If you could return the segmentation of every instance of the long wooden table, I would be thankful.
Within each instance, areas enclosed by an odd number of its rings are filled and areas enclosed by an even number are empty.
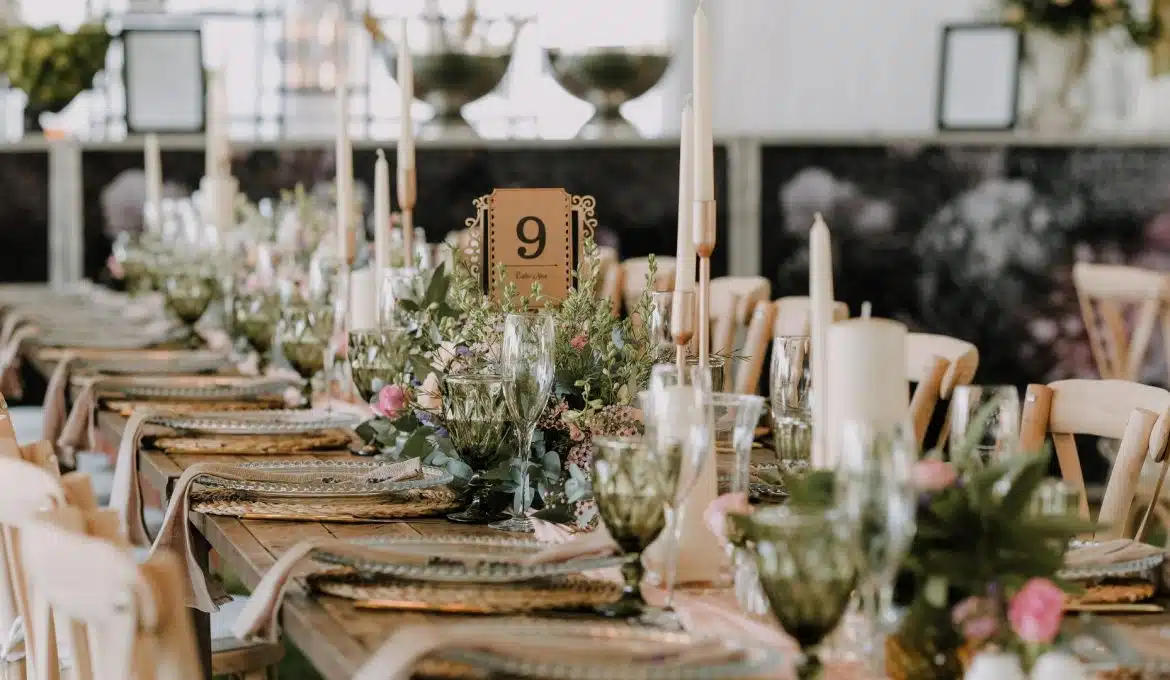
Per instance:
[[[306,538],[331,537],[344,539],[430,535],[501,535],[487,527],[455,524],[442,519],[364,523],[335,523],[242,519],[192,513],[190,519],[193,526],[215,552],[222,565],[250,589],[254,588],[276,559],[296,543]],[[360,610],[346,599],[320,595],[309,597],[292,588],[282,608],[282,633],[295,644],[321,674],[330,680],[348,680],[397,626],[438,618],[449,619],[454,615]],[[215,461],[224,463],[263,460],[306,459],[306,454],[290,456],[171,455],[145,449],[139,456],[139,475],[144,488],[155,489],[168,499],[174,482],[186,467],[197,462]],[[126,419],[116,414],[104,412],[98,416],[102,435],[113,441],[119,441]],[[302,571],[311,571],[312,565],[307,562]]]

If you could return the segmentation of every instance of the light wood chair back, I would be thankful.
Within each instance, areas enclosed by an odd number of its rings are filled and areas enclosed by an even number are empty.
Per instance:
[[[767,303],[771,296],[771,282],[763,276],[725,276],[711,279],[710,301],[712,352],[730,356],[735,348],[739,329],[750,325],[756,306],[761,303]]]
[[[646,286],[649,272],[649,257],[640,257],[623,260],[620,265],[622,270],[621,279],[623,303],[627,313],[633,309]],[[656,264],[656,275],[654,281],[650,282],[654,291],[672,291],[674,286],[675,266],[675,258],[670,256],[655,256]]]
[[[600,269],[597,281],[597,293],[603,299],[609,301],[611,312],[614,316],[620,315],[622,302],[622,290],[624,271],[619,260],[617,250],[608,246],[598,246],[598,260]]]
[[[955,386],[971,384],[978,367],[979,357],[977,348],[971,343],[947,336],[922,333],[908,333],[906,344],[906,360],[908,381],[917,383],[910,404],[911,417],[917,441],[922,445],[940,399],[949,399]],[[944,445],[949,434],[950,416],[949,412],[944,419],[937,444]]]
[[[735,392],[742,394],[754,394],[758,392],[761,378],[766,366],[766,360],[771,342],[776,336],[793,335],[808,335],[810,331],[810,298],[803,296],[785,296],[772,301],[756,302],[747,329],[744,343],[741,349],[744,359],[738,365],[733,383]],[[849,316],[849,308],[845,302],[834,302],[833,321],[846,320]]]
[[[1080,494],[1080,515],[1087,519],[1089,511],[1085,482],[1074,435],[1091,435],[1121,440],[1097,521],[1108,527],[1097,534],[1115,537],[1127,534],[1130,510],[1137,492],[1143,465],[1147,459],[1157,462],[1164,460],[1170,425],[1170,391],[1130,381],[1075,379],[1055,382],[1047,385],[1029,385],[1025,399],[1020,430],[1019,450],[1023,452],[1040,451],[1050,435],[1056,452],[1062,479]]]
[[[117,514],[109,509],[85,511],[72,506],[43,513],[22,528],[22,561],[28,578],[32,605],[31,628],[40,639],[51,639],[55,628],[63,631],[73,647],[69,677],[75,680],[102,680],[112,678],[157,678],[161,680],[194,680],[201,675],[192,626],[184,605],[180,561],[168,552],[152,555],[144,564],[138,564],[124,539],[117,534]],[[39,645],[34,660],[37,680],[59,680],[61,676],[55,645]]]
[[[1073,269],[1073,280],[1094,361],[1102,378],[1128,380],[1139,380],[1142,367],[1149,350],[1155,327],[1161,327],[1168,366],[1170,362],[1170,278],[1166,273],[1134,267],[1084,263],[1077,263]],[[1127,315],[1134,325],[1130,334]]]

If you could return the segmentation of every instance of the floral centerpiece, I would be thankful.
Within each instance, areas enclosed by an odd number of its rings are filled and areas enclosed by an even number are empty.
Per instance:
[[[1123,28],[1135,45],[1146,47],[1151,46],[1163,32],[1158,13],[1150,13],[1150,19],[1144,20],[1138,16],[1129,0],[1001,0],[1004,20],[1024,30],[1026,39],[1024,61],[1031,86],[1030,92],[1034,100],[1024,113],[1022,123],[1028,128],[1061,131],[1079,129],[1087,120],[1092,97],[1087,92],[1086,76],[1092,55],[1093,39],[1098,33],[1117,27]]]
[[[898,630],[886,642],[886,672],[896,680],[925,680],[962,677],[964,667],[977,652],[987,649],[1017,654],[1028,667],[1057,637],[1066,587],[1056,578],[1070,539],[1092,526],[1074,517],[1047,515],[1033,511],[1033,499],[1046,477],[1050,457],[1046,454],[1024,455],[989,464],[964,466],[943,462],[936,451],[915,465],[913,483],[920,495],[916,516],[917,532],[899,574],[895,601],[907,611]],[[729,497],[716,503],[708,522],[725,523],[729,541],[740,547],[751,545],[750,506]],[[835,503],[835,478],[832,472],[816,471],[791,482],[791,503]],[[956,455],[956,460],[979,460],[973,456]]]
[[[543,298],[537,286],[529,296],[519,295],[514,284],[504,283],[503,268],[493,274],[501,281],[499,301],[484,297],[479,282],[458,257],[421,276],[399,300],[397,324],[409,335],[410,350],[404,358],[399,382],[384,387],[375,408],[381,416],[362,425],[358,432],[373,448],[392,450],[397,458],[423,457],[425,463],[445,466],[458,478],[466,479],[472,472],[450,445],[443,420],[443,377],[492,367],[502,339],[502,318],[508,313],[526,310],[538,301],[556,319],[555,378],[552,395],[538,425],[529,470],[543,518],[585,526],[592,522],[596,511],[590,500],[589,475],[593,436],[631,434],[640,430],[640,414],[634,406],[637,393],[646,386],[652,366],[662,358],[649,338],[650,293],[644,292],[630,316],[620,319],[611,315],[609,303],[598,296],[597,245],[587,238],[575,288],[560,302]],[[494,467],[485,476],[500,496],[519,494],[521,471],[505,444]]]
[[[25,115],[26,129],[40,130],[39,114],[46,112],[56,113],[61,111],[80,93],[92,87],[96,74],[104,68],[108,48],[112,38],[102,24],[84,24],[72,33],[56,25],[43,27],[17,26],[5,28],[3,38],[0,42],[0,70],[6,74],[12,86],[25,92],[28,98]]]

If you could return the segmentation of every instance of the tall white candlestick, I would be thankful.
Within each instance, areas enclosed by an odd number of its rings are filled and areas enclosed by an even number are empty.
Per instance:
[[[205,177],[215,177],[218,168],[217,151],[217,141],[219,121],[219,109],[221,104],[218,95],[218,88],[219,74],[213,70],[208,72],[205,112]]]
[[[413,213],[415,198],[415,149],[411,108],[414,98],[412,57],[410,50],[406,20],[402,19],[397,58],[397,79],[400,90],[400,111],[401,129],[399,142],[397,148],[397,179],[399,204],[403,214],[402,226],[403,234],[404,266],[413,267],[415,262],[413,236]]]
[[[694,184],[694,201],[715,200],[714,187],[713,134],[712,123],[712,85],[709,36],[707,18],[701,1],[693,16],[693,83],[692,90],[694,101],[694,159],[695,163]]]
[[[382,274],[390,264],[390,191],[389,168],[384,152],[379,148],[375,165],[374,184],[374,211],[373,215],[374,225],[375,261],[375,282],[380,289]]]
[[[695,284],[696,257],[694,240],[692,236],[694,159],[693,154],[693,126],[692,103],[688,100],[681,113],[680,152],[679,189],[675,281],[675,291],[693,291]]]
[[[162,177],[161,164],[161,156],[158,137],[154,133],[146,135],[144,146],[144,169],[146,184],[145,227],[148,232],[156,232],[160,229],[161,220]]]
[[[828,406],[830,399],[828,377],[829,366],[827,336],[829,327],[833,320],[833,290],[831,242],[828,226],[818,212],[810,233],[810,263],[809,276],[810,302],[810,321],[812,356],[811,364],[813,388],[812,407],[813,415],[812,463],[815,468],[826,468],[830,461],[828,446]]]
[[[347,18],[344,9],[339,9],[337,24],[337,80],[335,93],[337,114],[337,128],[335,152],[336,160],[335,171],[337,239],[337,255],[344,262],[348,261],[350,254],[350,228],[352,188],[352,148],[349,135],[348,82],[348,66],[347,62],[348,50],[348,31]]]

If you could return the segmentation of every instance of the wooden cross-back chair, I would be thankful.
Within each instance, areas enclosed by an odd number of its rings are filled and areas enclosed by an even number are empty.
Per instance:
[[[139,563],[118,531],[118,516],[112,509],[89,510],[68,506],[42,513],[22,527],[21,558],[28,585],[31,613],[28,625],[36,639],[52,639],[56,630],[64,631],[72,644],[69,677],[73,680],[105,680],[113,678],[157,678],[161,680],[196,680],[202,676],[192,625],[184,603],[181,562],[171,553],[158,553]],[[38,645],[33,660],[36,680],[58,680],[63,677],[56,645]]]
[[[1019,446],[1021,452],[1041,451],[1048,436],[1053,442],[1063,480],[1079,494],[1079,510],[1082,518],[1090,518],[1087,491],[1074,435],[1092,435],[1120,440],[1120,446],[1106,488],[1097,522],[1109,526],[1097,535],[1116,537],[1129,535],[1133,502],[1138,493],[1142,467],[1147,460],[1160,463],[1165,459],[1168,434],[1170,430],[1170,394],[1167,390],[1130,381],[1074,379],[1029,386],[1022,411]],[[1165,525],[1166,518],[1155,503],[1154,512]]]
[[[1073,269],[1073,279],[1093,358],[1101,378],[1139,381],[1142,367],[1147,357],[1155,328],[1160,326],[1169,369],[1170,359],[1170,277],[1164,273],[1130,266],[1077,263]]]
[[[906,363],[908,380],[916,384],[910,403],[911,418],[918,443],[925,446],[926,434],[940,400],[949,400],[955,387],[971,384],[978,367],[979,355],[977,348],[971,343],[948,336],[922,333],[908,333],[906,341]],[[950,414],[946,413],[936,444],[940,446],[945,444],[949,434]]]
[[[639,297],[646,288],[649,271],[649,257],[638,257],[624,260],[619,264],[622,270],[621,279],[622,302],[627,314],[631,312],[636,305]],[[668,256],[655,256],[656,264],[656,273],[654,281],[650,282],[653,291],[670,291],[674,289],[675,266],[675,258]]]
[[[734,380],[734,391],[741,394],[754,394],[758,392],[760,380],[766,365],[766,359],[772,339],[779,336],[808,335],[810,331],[810,298],[805,296],[785,296],[772,301],[759,302],[755,305],[742,350],[745,359],[740,362]],[[849,318],[849,309],[846,303],[837,300],[833,307],[833,321],[840,321]]]
[[[748,327],[758,304],[767,303],[771,296],[771,282],[763,276],[725,276],[712,279],[710,291],[710,309],[712,322],[711,333],[711,351],[729,356],[735,351],[739,329]]]

